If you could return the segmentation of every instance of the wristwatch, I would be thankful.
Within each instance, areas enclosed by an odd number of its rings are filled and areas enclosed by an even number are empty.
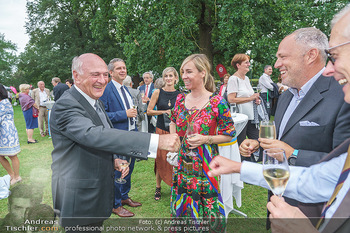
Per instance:
[[[293,165],[294,166],[296,162],[298,154],[299,151],[296,149],[295,149],[292,154],[288,159],[288,163],[289,165]]]

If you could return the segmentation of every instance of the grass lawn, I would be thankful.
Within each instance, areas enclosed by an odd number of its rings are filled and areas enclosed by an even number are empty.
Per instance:
[[[14,106],[15,116],[15,124],[18,131],[21,147],[21,151],[18,156],[20,161],[20,173],[24,183],[31,184],[44,184],[43,199],[42,203],[52,206],[51,187],[51,152],[53,148],[51,139],[47,137],[41,138],[38,128],[34,130],[34,138],[40,142],[36,144],[27,144],[27,139],[26,135],[24,118],[20,106]],[[135,219],[140,218],[156,218],[154,219],[167,218],[170,216],[169,206],[170,198],[170,187],[162,183],[162,196],[161,200],[156,202],[154,199],[155,183],[154,166],[154,160],[150,159],[147,161],[141,161],[136,163],[132,179],[132,187],[129,194],[134,200],[139,201],[143,204],[141,207],[135,208],[125,207],[135,213]],[[242,192],[242,207],[236,209],[248,215],[248,220],[242,217],[231,213],[229,217],[227,232],[245,232],[249,231],[258,232],[264,231],[265,224],[266,210],[267,191],[262,188],[246,184],[245,183]],[[3,218],[8,213],[7,204],[7,198],[0,200],[0,218]],[[0,175],[3,176],[7,174],[1,166],[0,171]],[[113,214],[110,218],[117,219],[120,224],[120,218]],[[253,227],[248,229],[247,226]]]

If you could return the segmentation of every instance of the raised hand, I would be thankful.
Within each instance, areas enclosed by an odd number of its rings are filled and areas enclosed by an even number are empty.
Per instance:
[[[215,156],[212,160],[209,166],[211,170],[208,173],[208,175],[212,177],[217,176],[223,174],[236,173],[240,173],[241,167],[241,163],[239,162],[233,161],[224,157],[220,156]]]

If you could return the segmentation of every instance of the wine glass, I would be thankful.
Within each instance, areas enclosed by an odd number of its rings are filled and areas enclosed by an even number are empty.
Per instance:
[[[236,103],[230,103],[230,106],[231,116],[234,117],[236,116],[236,111],[237,107]]]
[[[143,99],[145,95],[145,90],[140,90],[141,96]]]
[[[274,148],[270,149],[263,150],[263,175],[271,190],[277,197],[282,197],[288,181],[290,173],[288,164],[284,150],[279,148]]]
[[[127,168],[129,166],[130,162],[130,157],[125,156],[121,156],[120,159],[127,161],[122,163],[121,162],[120,168],[121,166],[121,170],[123,170]],[[126,182],[126,180],[125,179],[120,177],[121,178],[116,178],[115,181],[116,183],[121,184],[125,184]]]
[[[275,122],[273,121],[261,121],[260,124],[259,137],[262,138],[272,139],[276,139],[276,135]]]
[[[197,124],[194,123],[196,122],[189,122],[187,126],[187,139],[197,136],[195,135],[199,133],[199,132]],[[187,156],[191,157],[196,156],[196,152],[195,154],[192,149],[189,150],[191,151],[187,153]]]

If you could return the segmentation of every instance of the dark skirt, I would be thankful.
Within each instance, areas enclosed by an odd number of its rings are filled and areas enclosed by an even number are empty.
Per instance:
[[[23,113],[26,125],[26,129],[33,129],[38,128],[38,119],[33,117],[33,115],[32,108],[29,109],[25,111],[23,111]]]

